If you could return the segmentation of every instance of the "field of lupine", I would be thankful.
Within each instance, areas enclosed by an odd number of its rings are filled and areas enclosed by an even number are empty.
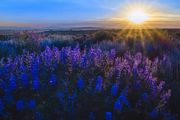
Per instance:
[[[137,120],[174,120],[178,119],[179,115],[178,111],[180,102],[180,89],[179,77],[180,55],[178,41],[175,46],[165,49],[160,44],[158,49],[156,45],[150,43],[145,47],[145,51],[139,50],[138,42],[134,43],[133,48],[128,48],[128,44],[122,44],[121,42],[111,41],[91,42],[86,44],[74,41],[65,45],[65,43],[61,41],[52,45],[45,40],[41,42],[28,43],[29,48],[37,47],[38,50],[31,49],[21,49],[22,44],[9,43],[1,43],[0,80],[0,119],[9,120]],[[3,57],[2,52],[5,48],[10,49],[12,53],[7,57]],[[16,51],[11,49],[16,47]]]

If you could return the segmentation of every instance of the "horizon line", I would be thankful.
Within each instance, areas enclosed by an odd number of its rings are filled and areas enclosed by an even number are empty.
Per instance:
[[[85,21],[67,22],[56,22],[42,23],[44,22],[38,23],[32,23],[14,22],[4,21],[0,21],[0,28],[16,27],[19,28],[30,28],[34,29],[52,28],[56,29],[59,28],[72,28],[85,27],[102,28],[115,28],[122,29],[128,26],[129,23],[126,21],[104,20],[98,20],[94,21]],[[180,28],[180,21],[147,21],[145,24],[145,26],[147,26],[151,28]]]

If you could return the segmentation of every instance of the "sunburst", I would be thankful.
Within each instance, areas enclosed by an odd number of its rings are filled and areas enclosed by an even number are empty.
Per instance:
[[[138,9],[136,10],[134,10],[129,13],[127,17],[127,19],[131,22],[135,24],[142,24],[148,20],[149,18],[148,12],[147,14],[144,10]]]

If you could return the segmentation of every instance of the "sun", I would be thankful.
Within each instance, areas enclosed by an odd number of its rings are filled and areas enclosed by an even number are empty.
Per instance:
[[[148,12],[147,14],[144,10],[137,9],[139,10],[134,10],[129,13],[128,16],[128,20],[133,23],[136,24],[141,24],[148,20],[149,18]]]

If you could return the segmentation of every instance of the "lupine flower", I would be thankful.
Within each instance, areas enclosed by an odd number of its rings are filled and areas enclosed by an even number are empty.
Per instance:
[[[106,120],[112,120],[112,112],[106,112],[106,118],[105,116]]]
[[[68,104],[69,110],[68,108],[69,112],[74,112],[74,107],[75,99],[77,95],[75,92],[73,95],[69,95],[68,98]]]
[[[162,61],[160,60],[155,62],[148,59],[148,57],[142,57],[139,53],[134,56],[129,53],[126,54],[122,57],[116,57],[114,52],[116,51],[106,52],[101,51],[103,50],[91,48],[90,51],[86,50],[82,54],[79,48],[72,49],[70,47],[60,49],[56,48],[56,50],[49,48],[39,54],[34,53],[32,54],[28,53],[19,56],[14,59],[10,59],[6,62],[0,63],[0,112],[4,111],[11,115],[15,114],[11,110],[14,104],[14,100],[19,99],[15,104],[18,111],[25,110],[26,107],[33,112],[37,108],[43,112],[35,112],[35,119],[40,120],[42,119],[44,114],[48,114],[52,109],[61,113],[69,111],[69,114],[79,112],[79,106],[85,106],[87,111],[92,110],[96,111],[97,105],[96,100],[91,104],[92,99],[96,99],[100,102],[99,107],[105,107],[110,108],[114,107],[114,111],[120,111],[122,115],[126,113],[126,109],[135,111],[135,112],[143,110],[146,115],[150,108],[154,110],[153,106],[156,105],[160,106],[162,105],[166,105],[171,95],[171,91],[165,91],[163,85],[164,87],[165,82],[159,80],[153,75],[157,75],[157,70]],[[87,75],[87,81],[80,77],[77,81],[62,80],[57,85],[57,75],[62,75],[63,79],[68,79],[75,78],[80,75]],[[20,86],[22,82],[23,87],[27,86],[31,83],[31,88],[34,90],[39,90],[38,94],[27,87],[26,90],[22,89],[16,89],[19,91],[11,92],[17,88],[19,78],[20,76]],[[148,114],[152,118],[157,118],[156,114],[166,113],[157,107],[156,110]],[[58,103],[53,103],[54,106],[45,106],[48,104],[42,104],[38,107],[36,101],[46,103],[51,101],[55,102],[54,97],[56,97]],[[108,120],[112,120],[112,115],[116,116],[117,115],[110,112],[106,112],[104,117]],[[89,112],[89,120],[94,120],[96,112]],[[130,100],[134,103],[145,104],[142,108],[137,106],[131,105]],[[98,73],[104,75],[96,77],[95,84],[93,79],[97,73],[94,73],[99,69]],[[85,94],[80,94],[76,91],[86,89]],[[27,95],[37,98],[38,99],[28,99]],[[99,94],[89,94],[95,91],[99,92]],[[50,91],[49,86],[53,86],[54,90]],[[49,78],[45,78],[46,74],[51,76]],[[75,91],[71,96],[70,92],[71,90]],[[120,96],[119,93],[122,87],[126,87],[120,92]],[[43,80],[39,81],[39,76]],[[85,86],[85,82],[88,82],[87,86]],[[63,91],[53,91],[59,89]],[[59,103],[62,109],[59,109]],[[164,106],[162,110],[167,109]],[[50,108],[50,109],[43,110],[41,109]],[[27,100],[26,104],[23,100]],[[30,78],[32,78],[32,84],[30,79]],[[115,84],[111,82],[116,81]],[[41,88],[40,86],[47,86]],[[132,93],[137,92],[136,95]],[[113,104],[114,102],[114,106],[109,106]],[[74,70],[72,68],[74,64]],[[111,96],[108,96],[110,92]],[[130,97],[134,95],[136,97]],[[57,105],[57,109],[54,105]],[[86,106],[90,106],[90,108],[86,107]],[[17,76],[17,80],[15,76]]]
[[[135,58],[135,59],[137,63],[137,64],[141,63],[142,58],[142,54],[139,52],[140,53],[136,53]]]
[[[87,59],[84,55],[81,59],[81,66],[82,68],[86,68],[87,64]]]
[[[155,108],[154,110],[152,110],[149,114],[151,118],[156,119],[158,116],[158,112]]]
[[[62,49],[60,53],[60,62],[61,60],[62,64],[66,64],[66,58],[67,56],[65,52],[65,49]]]
[[[118,85],[116,84],[114,84],[111,89],[111,95],[116,96],[118,93]]]
[[[139,89],[141,88],[141,81],[140,80],[136,80],[136,81],[133,86],[134,88],[138,90]]]
[[[96,80],[96,89],[95,87],[96,91],[101,91],[102,90],[102,86],[103,78],[100,76],[98,76]]]
[[[72,52],[71,58],[72,60],[72,66],[74,70],[77,66],[79,64],[77,63],[79,58],[80,58],[80,53],[81,55],[80,50],[78,47],[78,45]]]
[[[23,110],[24,108],[24,101],[22,100],[18,100],[16,103],[16,109],[19,110]]]
[[[130,104],[126,97],[123,95],[122,95],[118,98],[121,102],[122,103],[127,107],[130,108]]]
[[[132,73],[133,71],[133,79],[136,80],[137,80],[138,75],[136,66],[135,69],[134,67]]]
[[[165,85],[165,82],[163,81],[161,81],[157,87],[158,91],[161,91],[162,90],[164,85]]]
[[[25,72],[26,70],[26,66],[23,64],[21,64],[20,69],[21,72]]]
[[[54,55],[55,59],[57,63],[59,63],[60,57],[60,53],[59,49],[55,47],[54,49],[53,47]]]
[[[77,88],[79,89],[83,89],[84,87],[84,80],[81,78],[79,78],[77,82]]]
[[[42,115],[42,113],[40,112],[35,112],[35,120],[43,120]]]
[[[36,105],[36,101],[34,100],[30,100],[28,104],[28,108],[31,109],[35,109]]]
[[[130,104],[125,95],[127,94],[128,88],[127,86],[121,93],[121,94],[116,101],[114,107],[114,109],[118,111],[122,111],[123,105],[124,105],[129,108],[130,108]]]
[[[169,88],[169,90],[160,96],[162,104],[163,102],[165,105],[171,96],[171,90]]]
[[[125,96],[129,93],[128,92],[129,87],[127,85],[121,92],[121,96],[119,97],[124,96]]]
[[[89,120],[95,120],[95,117],[94,112],[89,112]]]
[[[176,120],[176,117],[169,112],[168,111],[164,111],[163,110],[162,115],[165,120]]]
[[[114,110],[118,111],[122,111],[122,105],[120,100],[119,99],[117,100],[116,101],[114,105]]]
[[[56,75],[52,74],[49,80],[49,84],[53,86],[56,85],[57,81],[56,79]]]
[[[60,102],[61,103],[63,104],[64,98],[65,96],[63,92],[59,91],[56,93],[56,95]]]
[[[32,67],[32,73],[33,77],[37,77],[38,75],[38,64],[36,63],[34,63]]]
[[[14,90],[14,88],[15,90],[17,86],[16,82],[16,79],[14,75],[11,75],[10,79],[9,80],[9,85],[10,89]]]
[[[40,83],[39,84],[39,79],[37,77],[33,79],[35,80],[32,81],[32,88],[35,90],[39,89]]]
[[[113,60],[116,56],[116,50],[114,49],[113,48],[110,52],[110,56]]]
[[[145,92],[141,95],[141,99],[144,101],[147,101],[148,99],[148,94],[149,93]]]
[[[26,87],[29,85],[28,75],[25,73],[23,73],[21,74],[22,84],[25,88]]]

